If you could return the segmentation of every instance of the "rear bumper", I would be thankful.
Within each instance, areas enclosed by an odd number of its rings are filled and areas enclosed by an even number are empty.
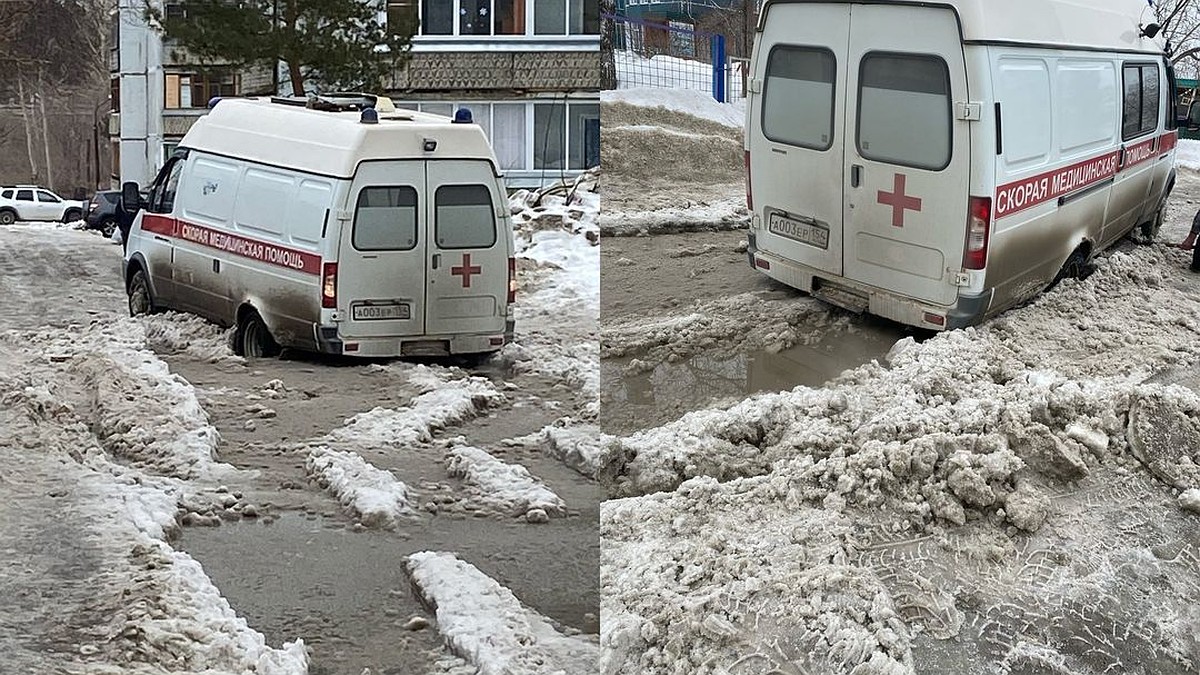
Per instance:
[[[984,319],[991,304],[993,289],[986,289],[981,295],[960,295],[954,304],[946,306],[921,301],[841,277],[837,277],[758,249],[753,232],[750,232],[747,253],[749,265],[760,273],[805,292],[812,293],[823,283],[848,291],[865,299],[868,313],[901,323],[929,330],[944,330],[961,328],[976,324]],[[941,324],[930,320],[931,317],[945,317]]]
[[[503,333],[494,333],[353,338],[341,335],[337,325],[313,325],[317,352],[369,358],[388,358],[404,356],[440,356],[485,353],[497,351],[513,340],[514,322],[508,319]]]

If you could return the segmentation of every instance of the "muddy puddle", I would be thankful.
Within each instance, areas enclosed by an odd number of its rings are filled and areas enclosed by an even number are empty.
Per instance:
[[[406,556],[421,550],[451,551],[511,590],[521,601],[565,627],[595,634],[599,631],[596,575],[599,540],[561,520],[536,526],[483,519],[435,518],[403,526],[394,532],[370,530],[354,533],[343,520],[287,511],[272,523],[243,521],[212,528],[186,528],[176,546],[197,559],[231,606],[274,646],[299,637],[310,647],[313,675],[360,675],[366,667],[376,674],[435,673],[435,662],[447,656],[435,627],[412,631],[403,628],[412,616],[433,619],[432,613],[421,604],[402,566]]]
[[[709,350],[675,362],[662,362],[649,371],[634,372],[628,367],[636,357],[603,360],[601,377],[605,394],[603,424],[607,433],[622,434],[672,421],[693,410],[739,401],[754,393],[786,391],[798,386],[820,387],[845,371],[884,357],[897,340],[910,335],[919,340],[927,335],[901,325],[865,316],[844,328],[831,330],[813,342],[774,353],[762,350],[732,353]]]

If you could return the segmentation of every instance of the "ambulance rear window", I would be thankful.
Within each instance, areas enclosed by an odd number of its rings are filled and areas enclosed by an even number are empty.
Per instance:
[[[952,116],[949,69],[945,61],[937,56],[898,53],[876,52],[864,56],[860,64],[858,126],[858,149],[863,158],[905,166],[941,171],[949,164],[952,152]]]
[[[497,232],[495,214],[491,193],[485,185],[448,185],[439,187],[435,194],[435,235],[437,246],[442,249],[491,248],[497,242]]]
[[[819,150],[829,150],[833,141],[833,128],[836,61],[833,53],[826,49],[780,45],[772,48],[768,58],[762,112],[762,127],[764,135],[771,141]]]
[[[417,243],[417,192],[412,186],[390,186],[386,187],[367,187],[360,192],[358,197],[352,235],[353,247],[358,250],[413,250]]]

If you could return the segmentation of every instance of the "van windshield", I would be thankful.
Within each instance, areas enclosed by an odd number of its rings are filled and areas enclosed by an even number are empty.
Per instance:
[[[417,243],[417,192],[412,186],[390,186],[386,187],[366,187],[359,193],[353,227],[352,242],[356,250],[413,250]]]
[[[435,194],[435,236],[438,247],[444,249],[491,248],[497,241],[496,219],[491,194],[487,186],[480,184],[470,185],[447,185],[439,187]]]

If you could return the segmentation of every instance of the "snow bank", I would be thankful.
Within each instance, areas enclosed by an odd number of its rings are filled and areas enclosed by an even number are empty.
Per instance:
[[[648,108],[661,108],[702,118],[740,131],[745,125],[745,101],[741,100],[733,103],[722,103],[715,100],[710,93],[691,89],[639,87],[604,91],[600,93],[602,103],[625,103],[630,105]]]
[[[245,619],[238,616],[205,574],[199,563],[185,553],[175,551],[161,541],[134,547],[131,562],[136,566],[156,573],[139,576],[125,598],[129,608],[125,616],[125,626],[117,641],[124,649],[124,657],[132,662],[152,663],[168,671],[256,673],[262,675],[305,675],[308,671],[308,658],[303,640],[297,639],[276,650],[266,645],[263,635],[249,627]]]
[[[1200,140],[1186,139],[1180,139],[1177,144],[1176,164],[1180,167],[1195,170],[1200,170]]]
[[[543,446],[546,452],[563,462],[572,469],[590,478],[596,479],[606,472],[610,466],[617,463],[609,449],[613,444],[615,437],[601,432],[598,425],[585,423],[579,424],[569,418],[564,418],[532,435],[532,440]]]
[[[350,417],[344,426],[331,432],[326,439],[330,445],[357,447],[403,447],[432,440],[434,432],[472,417],[481,411],[505,401],[504,397],[486,378],[471,376],[451,379],[452,376],[437,375],[435,370],[418,371],[417,377],[425,380],[423,385],[430,389],[416,397],[406,407],[399,409],[378,408]]]
[[[322,489],[327,490],[336,497],[341,505],[349,510],[367,527],[393,527],[401,520],[414,515],[409,489],[404,483],[396,479],[391,473],[372,466],[356,453],[332,450],[326,447],[319,447],[309,452],[305,465],[306,470]]]
[[[597,645],[583,638],[564,635],[554,628],[546,618],[522,605],[512,592],[484,574],[472,565],[458,559],[451,553],[425,551],[413,554],[407,558],[408,571],[424,599],[435,607],[438,629],[450,648],[475,666],[479,675],[573,675],[595,672],[598,655]]]
[[[572,186],[562,185],[541,196],[523,191],[514,194],[510,201],[516,234],[521,291],[517,293],[515,342],[505,345],[499,357],[514,373],[534,373],[577,390],[577,406],[592,418],[599,412],[599,354],[596,332],[599,315],[600,269],[597,220],[600,211],[599,174],[592,171]]]
[[[1159,371],[1191,368],[1200,357],[1199,283],[1185,272],[1185,255],[1161,244],[1111,253],[1086,282],[1065,281],[1051,292],[978,328],[942,333],[922,343],[900,340],[885,360],[846,372],[820,391],[807,388],[753,397],[731,407],[693,412],[673,423],[613,441],[620,467],[608,482],[617,498],[602,505],[602,637],[606,673],[767,672],[772,668],[831,673],[995,672],[1000,662],[1025,672],[1058,659],[1072,672],[1190,672],[1200,661],[1194,638],[1200,619],[1189,607],[1198,568],[1184,511],[1200,474],[1200,397],[1177,385],[1143,381]],[[614,341],[618,344],[670,345],[670,334],[708,319],[701,313],[684,323]],[[1166,229],[1179,233],[1182,219],[1176,216]],[[953,648],[929,642],[954,638]]]
[[[868,572],[851,565],[840,539],[851,530],[848,519],[781,498],[784,481],[756,480],[723,487],[710,478],[686,482],[678,491],[629,500],[615,500],[602,503],[601,524],[602,649],[600,670],[604,673],[796,673],[912,674],[909,632],[883,586]]]
[[[200,360],[214,363],[220,361],[243,361],[242,357],[236,356],[230,346],[234,328],[223,329],[195,315],[172,312],[138,317],[144,328],[147,342],[154,350],[162,352],[184,354]]]
[[[71,370],[82,375],[85,385],[94,391],[93,430],[107,451],[151,472],[186,479],[205,477],[214,479],[234,469],[216,461],[219,434],[209,421],[190,383],[171,372],[168,365],[146,348],[147,339],[143,326],[133,319],[123,319],[110,323],[92,325],[70,334],[56,336],[44,346],[51,358],[67,362]]]
[[[93,434],[98,422],[91,416],[112,414],[93,409],[93,384],[138,374],[151,380],[145,391],[121,382],[130,392],[162,397],[161,408],[149,399],[141,399],[143,424],[162,425],[154,442],[170,445],[170,433],[178,433],[188,424],[203,424],[188,402],[187,390],[158,370],[146,351],[136,350],[137,325],[123,320],[104,336],[111,340],[94,343],[95,329],[47,332],[21,357],[0,348],[3,361],[0,406],[0,458],[7,476],[20,481],[20,488],[8,490],[0,540],[8,540],[14,527],[38,553],[29,560],[49,556],[70,572],[50,574],[39,566],[16,565],[9,576],[31,589],[40,587],[38,607],[10,608],[17,626],[28,620],[21,612],[45,612],[47,607],[79,612],[87,629],[79,651],[96,672],[149,672],[151,663],[158,672],[306,674],[308,657],[300,639],[275,650],[233,610],[193,558],[170,547],[166,540],[177,532],[179,506],[200,483],[152,473],[161,464],[134,462],[132,467],[114,463]],[[56,656],[42,652],[39,671],[51,668]],[[72,344],[81,350],[73,356],[62,350]],[[186,439],[176,447],[182,454],[191,446]],[[70,550],[62,550],[62,537],[70,537]],[[203,462],[179,465],[191,469],[205,466]],[[6,659],[23,657],[6,653]]]
[[[446,468],[450,475],[461,478],[473,501],[501,513],[511,515],[526,515],[535,510],[540,510],[546,515],[564,515],[566,506],[564,501],[527,470],[524,466],[505,463],[480,448],[463,445],[456,445],[447,451],[445,459]],[[455,443],[464,443],[465,439],[459,438]]]
[[[701,230],[744,228],[750,215],[745,206],[743,143],[740,124],[730,124],[745,113],[739,105],[719,104],[697,92],[663,89],[604,92],[602,102],[603,128],[600,159],[610,179],[600,220],[601,233],[610,236]]]

